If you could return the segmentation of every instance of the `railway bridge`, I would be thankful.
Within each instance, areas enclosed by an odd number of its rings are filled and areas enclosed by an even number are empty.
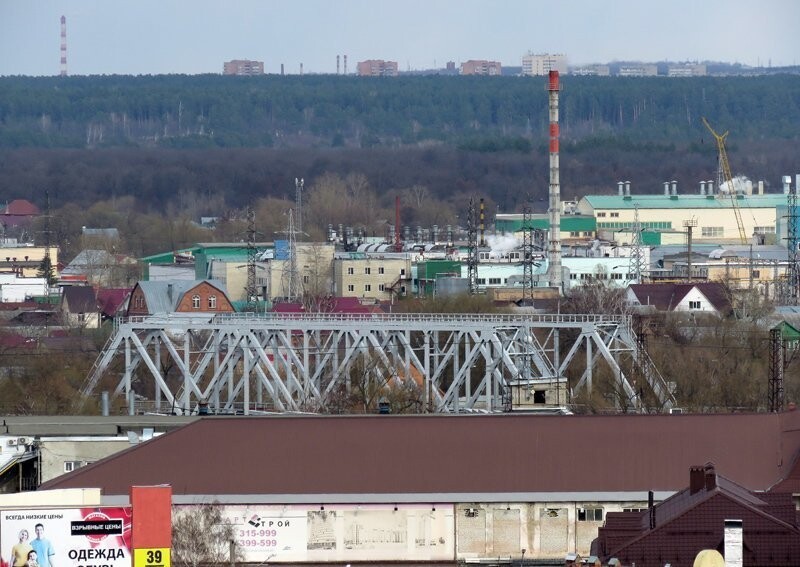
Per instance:
[[[180,414],[202,413],[323,412],[333,396],[359,386],[354,381],[368,379],[387,386],[414,381],[426,412],[506,412],[513,408],[513,388],[529,391],[547,384],[559,391],[559,403],[565,404],[584,388],[592,391],[595,368],[603,364],[611,371],[621,407],[631,410],[641,409],[644,389],[659,411],[674,405],[673,394],[633,332],[629,316],[596,315],[362,314],[348,315],[324,313],[284,314],[237,313],[201,316],[178,314],[117,319],[112,333],[82,387],[83,400],[98,395],[99,390],[113,392],[110,396],[142,399],[143,392],[153,411]]]

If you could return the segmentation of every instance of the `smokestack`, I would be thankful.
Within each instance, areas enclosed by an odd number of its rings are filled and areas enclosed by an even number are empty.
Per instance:
[[[704,181],[700,181],[700,195],[703,196],[706,194],[706,190],[705,188],[706,182]]]
[[[60,32],[61,36],[60,53],[60,76],[65,77],[67,76],[67,54],[66,31],[66,19],[63,14],[60,19]]]
[[[631,193],[631,187],[630,189],[631,183],[630,181],[626,181],[625,184],[625,196],[626,196],[630,197]]]
[[[280,73],[282,77],[284,74],[284,65],[285,64],[281,63],[280,68]]]
[[[343,56],[344,68],[344,74],[347,75],[348,71],[348,60],[347,62],[348,57],[346,54]]]
[[[482,197],[480,200],[479,218],[480,246],[484,247],[486,246],[485,235],[485,219],[484,200]]]
[[[673,196],[677,196],[677,182],[676,180],[672,180],[671,185],[672,194]]]
[[[300,74],[302,77],[303,73],[303,64],[301,61],[300,66]]]
[[[339,75],[340,73],[340,56],[338,55],[336,55],[336,74]]]
[[[549,228],[548,261],[549,283],[550,287],[562,288],[561,246],[560,233],[560,184],[559,175],[560,171],[559,164],[559,119],[558,115],[559,97],[559,71],[551,70],[548,77],[549,113],[550,128],[549,155]]]
[[[669,183],[668,181],[666,182],[664,182],[664,194],[665,196],[669,196],[670,192]]]
[[[624,182],[620,181],[618,183],[618,194],[619,196],[623,196],[624,194]]]

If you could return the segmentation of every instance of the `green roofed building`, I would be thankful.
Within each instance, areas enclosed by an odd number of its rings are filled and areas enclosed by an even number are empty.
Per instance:
[[[561,215],[560,227],[562,239],[574,239],[578,238],[592,239],[596,237],[596,218],[591,215]],[[495,228],[498,233],[515,233],[523,230],[524,218],[523,214],[498,214],[495,219]],[[533,214],[530,220],[530,228],[538,230],[549,230],[549,219],[547,214]]]
[[[706,195],[702,194],[626,195],[592,195],[582,198],[576,207],[581,215],[595,217],[597,232],[608,231],[630,230],[633,226],[637,209],[641,227],[645,230],[658,231],[684,231],[688,223],[693,223],[693,239],[697,242],[741,242],[736,213],[737,207],[741,219],[745,237],[748,242],[754,234],[764,235],[769,239],[775,238],[778,207],[786,204],[787,196],[782,194],[737,194],[734,199],[728,194]]]

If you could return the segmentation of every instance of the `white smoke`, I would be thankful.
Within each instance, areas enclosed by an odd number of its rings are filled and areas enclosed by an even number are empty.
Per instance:
[[[733,192],[730,188],[731,183],[726,181],[721,184],[719,188],[719,192],[725,194],[737,193],[740,194],[752,194],[752,189],[753,185],[751,180],[745,176],[742,175],[732,178]]]
[[[499,254],[503,254],[511,251],[521,246],[520,240],[512,234],[504,234],[498,235],[490,235],[486,237],[486,241],[492,252],[495,252]]]

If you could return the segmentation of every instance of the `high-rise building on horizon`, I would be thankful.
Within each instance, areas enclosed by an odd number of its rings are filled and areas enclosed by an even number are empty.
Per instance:
[[[260,61],[246,60],[233,60],[224,62],[223,75],[230,75],[247,76],[264,75],[264,63]]]
[[[398,76],[398,63],[394,61],[374,60],[365,60],[357,63],[357,72],[359,76]]]
[[[550,71],[557,71],[561,74],[566,74],[568,70],[567,56],[563,54],[550,54],[548,53],[536,54],[529,52],[522,57],[522,74],[528,76],[544,76],[548,75]]]
[[[500,76],[502,73],[502,67],[501,62],[484,60],[469,60],[461,64],[460,71],[460,75],[479,75]]]

